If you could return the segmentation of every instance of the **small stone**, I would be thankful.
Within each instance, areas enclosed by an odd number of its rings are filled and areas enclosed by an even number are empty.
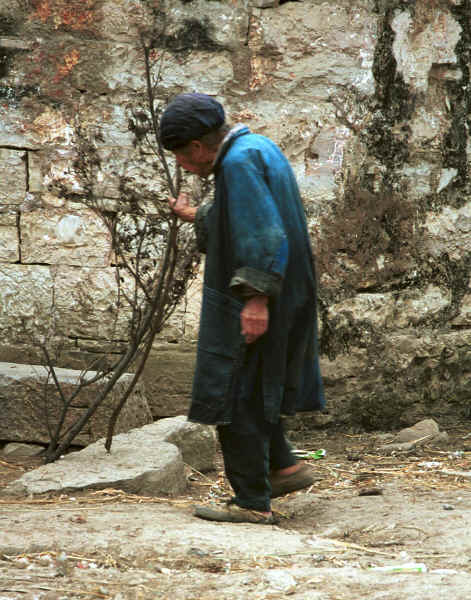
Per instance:
[[[443,507],[444,510],[448,510],[449,511],[454,510],[454,506],[450,504],[444,504]]]
[[[206,557],[209,555],[208,552],[207,552],[196,547],[192,547],[188,550],[188,554],[200,557]]]
[[[314,554],[316,555],[312,555],[311,558],[314,563],[318,563],[322,562],[326,560],[326,556],[322,554]]]
[[[270,8],[274,7],[278,4],[278,0],[254,0],[253,6],[256,8]]]
[[[296,581],[294,577],[289,573],[285,571],[281,570],[271,570],[266,576],[266,580],[269,586],[273,589],[279,590],[287,593],[296,586]]]
[[[2,452],[4,456],[11,456],[26,457],[37,456],[44,450],[44,446],[33,444],[26,444],[13,442],[8,444],[4,447]]]
[[[63,551],[58,554],[56,560],[57,576],[63,577],[69,575],[70,567],[67,554]]]
[[[365,488],[361,489],[358,493],[359,496],[378,496],[383,494],[383,490],[380,488],[376,487],[373,487],[369,488]]]

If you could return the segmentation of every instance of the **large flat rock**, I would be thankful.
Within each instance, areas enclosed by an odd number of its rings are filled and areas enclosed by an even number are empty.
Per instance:
[[[13,363],[0,363],[0,413],[2,417],[0,424],[0,439],[11,441],[22,441],[46,443],[50,440],[48,426],[54,427],[58,420],[62,404],[56,388],[45,367],[38,365],[25,365]],[[107,431],[109,418],[116,403],[120,400],[122,393],[133,375],[124,374],[82,431],[74,440],[74,444],[85,446],[105,436]],[[146,400],[143,386],[138,383],[121,412],[115,429],[115,433],[121,433],[152,422],[152,417]],[[71,404],[66,416],[66,425],[70,425],[88,408],[95,399],[102,383],[85,386]],[[76,370],[56,368],[56,374],[66,398],[75,391],[82,377],[91,378],[96,374],[91,371],[86,373]]]
[[[184,491],[186,486],[185,463],[199,471],[214,469],[216,446],[214,429],[208,426],[188,422],[184,416],[167,419],[114,436],[110,453],[106,452],[104,445],[105,439],[100,440],[81,451],[70,453],[54,463],[44,465],[25,474],[2,490],[3,495],[31,495],[51,492],[111,488],[145,496],[175,495]]]
[[[175,445],[159,441],[155,442],[145,433],[136,429],[132,435],[120,434],[114,438],[111,452],[107,453],[104,446],[104,439],[92,444],[82,451],[69,454],[57,462],[45,465],[27,473],[3,489],[5,495],[29,495],[60,491],[75,491],[89,489],[103,489],[109,487],[144,496],[175,495],[182,492],[186,486],[183,461],[179,450]]]

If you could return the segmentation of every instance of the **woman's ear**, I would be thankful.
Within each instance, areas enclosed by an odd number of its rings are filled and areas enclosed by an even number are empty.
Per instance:
[[[202,155],[204,154],[204,150],[205,148],[203,144],[200,140],[192,140],[189,145],[190,147],[191,155],[197,159],[201,159]]]

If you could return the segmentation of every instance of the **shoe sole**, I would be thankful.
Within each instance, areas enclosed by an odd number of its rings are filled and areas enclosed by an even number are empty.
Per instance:
[[[194,511],[194,516],[207,520],[219,522],[241,523],[264,524],[275,524],[276,520],[274,516],[268,517],[258,516],[247,509],[247,511],[239,513],[231,511],[230,509],[214,509],[210,507],[202,506],[197,506]]]

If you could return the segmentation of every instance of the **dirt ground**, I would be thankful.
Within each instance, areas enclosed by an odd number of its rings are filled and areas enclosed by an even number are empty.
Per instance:
[[[450,441],[438,446],[426,445],[403,454],[388,454],[379,449],[383,442],[381,434],[352,435],[327,431],[298,435],[295,447],[309,450],[326,449],[325,457],[311,462],[319,477],[313,487],[273,501],[280,520],[277,526],[210,523],[192,517],[192,505],[225,498],[230,494],[219,457],[217,471],[204,475],[188,470],[188,494],[172,499],[134,497],[115,490],[19,499],[3,497],[0,501],[0,600],[22,599],[63,600],[87,599],[122,600],[170,599],[175,600],[265,599],[364,600],[432,600],[447,595],[454,600],[471,599],[471,423],[446,426]],[[4,485],[39,463],[38,459],[0,461],[0,485]]]

